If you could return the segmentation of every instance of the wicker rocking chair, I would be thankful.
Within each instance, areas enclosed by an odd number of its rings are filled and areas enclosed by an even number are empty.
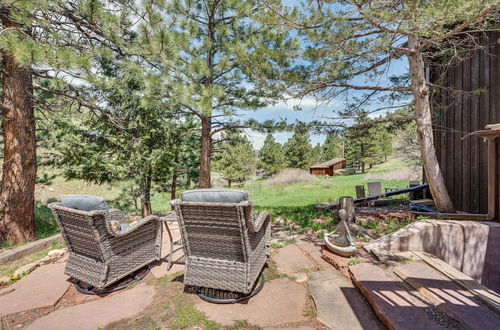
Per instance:
[[[232,303],[246,299],[259,292],[264,283],[262,272],[264,266],[270,254],[270,215],[266,212],[262,212],[256,218],[252,214],[251,203],[247,201],[247,192],[231,190],[200,189],[183,192],[181,200],[173,200],[171,203],[178,217],[185,253],[186,267],[184,277],[184,284],[195,287],[199,296],[205,300],[217,303]],[[201,294],[201,288],[221,290],[240,293],[240,297],[228,299],[218,299]],[[258,277],[262,277],[260,285],[254,290]]]
[[[77,202],[78,206],[65,204],[63,199],[62,203],[53,203],[49,205],[59,226],[69,251],[69,257],[64,273],[79,281],[76,288],[87,293],[97,293],[110,292],[104,288],[111,285],[155,261],[160,259],[161,252],[162,226],[157,216],[147,216],[126,229],[120,230],[113,229],[111,221],[115,220],[122,224],[125,220],[124,213],[116,209],[107,210],[101,198],[93,196],[80,196],[85,198],[85,203]],[[79,284],[81,282],[96,289],[93,291],[81,288]]]

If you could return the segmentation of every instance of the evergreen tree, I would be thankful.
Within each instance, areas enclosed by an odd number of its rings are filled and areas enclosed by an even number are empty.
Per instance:
[[[269,176],[278,172],[286,167],[286,160],[282,145],[280,143],[276,142],[272,134],[269,133],[266,138],[262,147],[259,153],[258,169],[262,171],[264,174]]]
[[[371,165],[377,161],[377,147],[376,130],[374,126],[366,126],[361,128],[354,126],[346,129],[344,134],[345,146],[345,153],[348,166],[359,168],[363,174],[365,172],[367,164]],[[361,125],[369,123],[370,119],[366,117],[366,113],[362,112],[355,120],[357,125]]]
[[[342,139],[337,132],[328,132],[325,140],[322,147],[321,154],[321,161],[327,161],[332,159],[341,157],[343,156],[342,145]]]
[[[323,148],[321,144],[319,143],[318,143],[312,148],[312,152],[313,164],[314,164],[318,163],[322,161],[322,154]]]
[[[387,157],[391,155],[392,153],[392,145],[393,141],[392,136],[389,132],[385,127],[378,127],[377,132],[376,139],[377,137],[377,149],[383,160],[385,162],[387,161]]]
[[[225,132],[223,135],[223,139],[227,141],[222,144],[220,154],[216,162],[216,169],[221,173],[223,178],[227,180],[230,189],[233,182],[242,182],[255,172],[256,156],[252,145],[246,136],[235,132]]]
[[[35,111],[40,111],[43,106],[42,99],[49,86],[60,87],[67,84],[74,72],[91,72],[90,67],[93,56],[108,51],[108,45],[103,42],[105,34],[92,19],[103,22],[112,30],[115,23],[126,17],[123,13],[103,11],[102,3],[97,0],[81,0],[68,3],[55,0],[32,1],[24,0],[2,0],[0,4],[0,50],[2,54],[2,101],[0,105],[4,117],[3,126],[4,158],[0,199],[0,232],[2,239],[17,242],[35,238],[34,221],[34,192],[37,166]],[[119,37],[115,32],[114,37]]]
[[[290,139],[286,143],[284,147],[287,164],[287,167],[292,168],[299,168],[306,169],[314,163],[314,159],[312,151],[312,147],[308,133],[305,127],[301,126],[297,126],[294,133]]]
[[[259,1],[228,0],[216,1],[203,0],[187,1],[161,1],[147,2],[145,16],[148,23],[140,29],[139,43],[141,51],[160,73],[159,78],[166,80],[167,87],[163,97],[177,101],[183,113],[195,115],[201,121],[200,140],[200,172],[199,187],[206,188],[210,186],[210,175],[213,141],[221,132],[230,129],[246,127],[246,124],[235,120],[235,112],[243,110],[252,110],[263,106],[280,96],[276,88],[272,90],[263,86],[259,80],[264,72],[272,76],[275,67],[288,65],[288,59],[285,55],[295,48],[294,41],[284,33],[255,21],[258,14],[269,10]]]

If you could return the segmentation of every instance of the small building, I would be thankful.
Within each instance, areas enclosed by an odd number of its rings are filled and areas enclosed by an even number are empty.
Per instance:
[[[341,169],[346,167],[346,159],[344,158],[336,158],[325,162],[324,163],[316,164],[310,167],[310,174],[315,175],[326,175],[331,176],[335,175],[334,171],[338,169]]]

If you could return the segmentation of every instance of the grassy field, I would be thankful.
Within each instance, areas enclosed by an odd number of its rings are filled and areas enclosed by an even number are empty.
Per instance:
[[[337,202],[340,197],[345,196],[356,196],[355,185],[365,185],[369,181],[380,181],[382,184],[382,192],[384,187],[407,186],[409,179],[402,180],[398,170],[406,167],[406,164],[397,159],[392,159],[387,162],[373,167],[373,169],[364,174],[357,174],[345,176],[323,177],[319,177],[313,182],[300,183],[284,186],[270,186],[263,180],[247,183],[243,188],[249,192],[252,202],[257,210],[267,210],[275,217],[280,216],[288,220],[292,220],[303,226],[311,227],[315,230],[322,229],[326,226],[324,225],[313,223],[310,221],[315,218],[319,218],[330,219],[329,213],[315,211],[314,206],[319,203],[326,202]],[[391,177],[391,173],[395,173],[395,176],[400,180],[378,180],[377,176],[384,178]]]
[[[357,174],[345,176],[323,177],[318,177],[312,182],[300,183],[281,186],[271,186],[263,179],[248,182],[234,188],[247,190],[256,211],[266,210],[272,214],[273,218],[282,217],[287,220],[292,220],[303,226],[311,227],[315,230],[326,228],[331,225],[312,223],[312,219],[319,218],[330,219],[329,213],[314,211],[314,205],[323,202],[335,202],[342,196],[355,196],[355,185],[365,185],[369,181],[381,181],[382,187],[401,186],[407,186],[409,180],[406,169],[406,164],[398,159],[391,159],[387,162],[375,166],[364,174]],[[133,204],[130,200],[120,199],[120,194],[123,190],[125,183],[109,185],[96,185],[77,180],[71,181],[66,181],[61,177],[57,177],[52,180],[52,185],[38,185],[36,192],[36,212],[38,237],[42,238],[53,234],[58,230],[50,211],[46,206],[49,201],[59,200],[61,196],[72,193],[97,195],[105,198],[112,207],[118,207],[131,213],[137,213]],[[152,206],[154,212],[170,211],[169,193],[155,193],[152,197]],[[48,174],[55,174],[51,169]],[[396,178],[389,181],[388,178]]]

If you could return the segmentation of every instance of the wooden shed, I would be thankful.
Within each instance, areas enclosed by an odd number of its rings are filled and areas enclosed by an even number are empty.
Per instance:
[[[310,167],[310,174],[315,175],[326,175],[331,176],[335,175],[333,170],[341,169],[346,167],[346,159],[344,158],[337,158],[329,160],[323,163],[317,164]]]
[[[495,153],[482,138],[475,135],[465,136],[475,131],[484,130],[486,125],[500,123],[500,32],[488,32],[480,39],[484,48],[475,52],[471,57],[463,60],[453,67],[448,67],[446,72],[441,72],[437,69],[431,67],[429,71],[429,82],[445,87],[436,90],[432,97],[434,112],[433,125],[435,146],[439,163],[445,179],[447,189],[457,211],[479,214],[485,214],[489,212],[488,202],[492,200],[488,195],[488,191],[498,184],[498,176],[487,177],[491,166],[500,167],[500,162],[497,158],[496,165],[488,165],[488,152],[492,158],[500,156],[500,143],[495,143]],[[457,93],[453,90],[461,90],[472,93]],[[500,173],[499,167],[495,173]]]

